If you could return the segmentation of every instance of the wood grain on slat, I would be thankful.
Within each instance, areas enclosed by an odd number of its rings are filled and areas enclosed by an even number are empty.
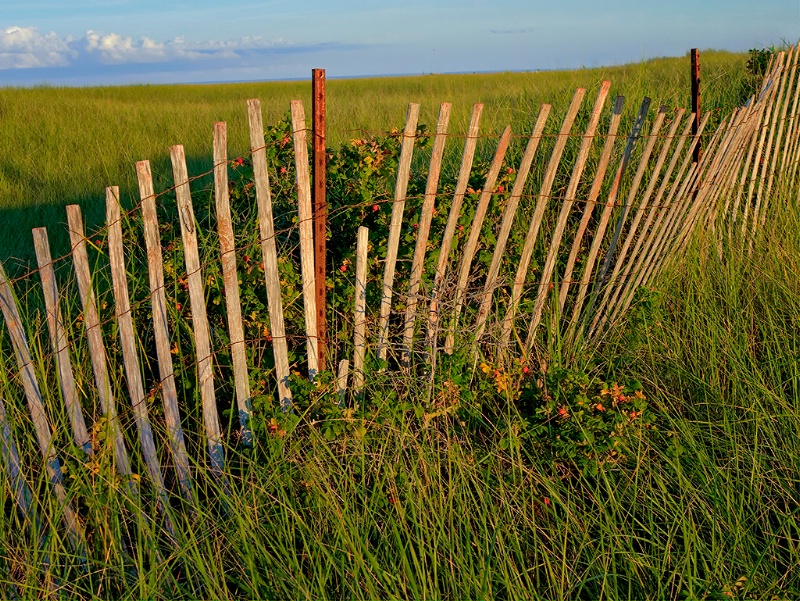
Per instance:
[[[604,105],[610,89],[610,82],[604,81],[601,86],[584,135],[582,141],[552,238],[540,279],[538,290],[528,333],[528,340],[531,340],[540,322],[542,314],[549,291],[552,278],[563,235],[575,200],[578,187],[582,176]],[[503,344],[507,343],[510,332],[506,329],[503,333]]]
[[[368,238],[369,232],[367,227],[362,226],[358,228],[357,249],[357,257],[355,291],[354,340],[353,385],[354,394],[357,396],[361,395],[364,382],[364,366],[366,347],[366,297]]]
[[[83,310],[83,319],[88,341],[96,388],[103,412],[108,422],[109,432],[113,440],[116,469],[134,492],[138,491],[138,485],[131,477],[131,466],[125,446],[124,437],[117,413],[116,403],[108,370],[106,350],[103,338],[95,295],[90,272],[84,226],[79,205],[70,205],[66,207],[73,262]]]
[[[635,202],[642,179],[649,166],[649,161],[658,138],[658,134],[665,118],[667,108],[662,106],[656,116],[643,152],[640,158],[639,165],[631,184],[627,198],[621,209],[610,244],[607,250],[603,265],[598,275],[598,282],[604,289],[604,295],[597,309],[598,318],[604,309],[616,282],[616,278],[623,265],[632,237],[627,237],[618,253],[616,253],[617,243],[621,238],[629,213]],[[642,212],[642,203],[646,206],[647,198],[644,198],[629,227],[629,232],[633,233],[641,218]],[[606,276],[613,261],[613,269],[611,274],[608,278]],[[657,177],[658,172],[654,169],[653,178]],[[659,170],[661,165],[657,165]]]
[[[249,425],[251,410],[251,392],[247,364],[239,287],[236,264],[235,242],[231,215],[228,182],[227,141],[227,130],[225,122],[216,122],[214,126],[214,135],[213,139],[215,202],[220,249],[220,255],[223,275],[227,318],[234,375],[234,383],[242,442],[248,447],[252,442],[252,435]]]
[[[402,226],[403,215],[406,199],[406,195],[419,114],[419,104],[409,103],[407,111],[406,120],[401,147],[388,240],[385,261],[378,329],[378,357],[380,361],[386,361],[388,352],[389,320],[392,305],[394,278]]]
[[[464,303],[464,296],[466,292],[471,271],[473,259],[476,253],[484,219],[495,188],[495,184],[504,160],[511,138],[511,127],[507,126],[501,136],[482,189],[460,262],[459,274],[454,297],[454,304],[444,349],[447,354],[452,354],[454,347],[455,333],[459,325],[460,313]]]
[[[53,440],[52,428],[44,411],[42,394],[35,371],[24,327],[17,305],[15,296],[2,264],[0,264],[0,305],[15,354],[22,383],[40,451],[44,459],[47,476],[52,485],[61,509],[70,540],[76,548],[83,546],[83,537],[82,528],[77,515],[67,498],[63,483],[63,475],[60,462],[56,455]]]
[[[243,445],[252,444],[252,435],[249,425],[251,409],[251,392],[247,365],[239,286],[236,265],[235,241],[232,224],[228,184],[227,141],[227,130],[225,122],[215,122],[214,127],[213,147],[214,161],[215,202],[225,294],[226,310],[231,349],[238,414]]]
[[[636,144],[650,105],[650,99],[645,97],[641,105],[621,158],[598,224],[595,230],[593,240],[588,254],[584,262],[584,267],[578,289],[568,329],[568,338],[574,337],[577,332],[578,321],[583,311],[584,301],[587,295],[595,264],[605,233],[609,221],[615,205],[621,182]]]
[[[503,328],[512,331],[517,307],[520,300],[530,264],[534,248],[545,211],[549,203],[551,190],[555,179],[564,149],[568,140],[575,119],[585,96],[586,88],[577,88],[564,119],[548,164],[529,226],[512,287],[511,298],[504,319]]]
[[[222,477],[225,462],[221,431],[216,403],[213,374],[213,358],[207,314],[203,277],[198,248],[198,242],[183,145],[177,145],[170,148],[179,219],[184,249],[184,255],[188,284],[193,326],[198,375],[204,423],[212,471],[218,477]]]
[[[115,187],[106,187],[106,225],[108,232],[109,258],[110,262],[115,303],[115,315],[117,320],[128,391],[140,440],[142,455],[162,508],[166,512],[167,527],[169,531],[174,533],[174,527],[166,510],[168,506],[167,496],[163,480],[162,472],[155,445],[152,426],[149,419],[146,398],[137,347],[138,338],[133,324],[124,256],[121,214],[119,200],[119,189]]]
[[[581,220],[576,233],[566,265],[559,294],[559,302],[560,310],[563,311],[566,300],[572,280],[575,264],[582,245],[583,238],[587,229],[599,196],[617,138],[617,133],[625,100],[624,96],[616,96],[610,123],[591,189],[587,198]]]
[[[0,445],[5,469],[8,480],[14,490],[16,501],[26,520],[34,518],[31,512],[32,496],[31,489],[22,473],[19,451],[11,430],[7,417],[3,399],[0,396]]]
[[[460,216],[464,198],[468,185],[477,145],[480,120],[484,104],[476,103],[473,109],[464,148],[453,200],[443,236],[431,293],[432,298],[429,306],[428,327],[428,347],[435,347],[438,336],[437,332],[439,319],[439,298],[442,293],[442,287],[448,268],[453,240]]]
[[[425,257],[438,187],[452,105],[448,103],[441,103],[434,141],[424,199],[417,231],[417,238],[413,257],[406,303],[406,308],[403,333],[402,362],[405,367],[410,366],[419,291],[421,284]]]
[[[318,344],[316,290],[313,211],[312,207],[308,153],[307,132],[304,109],[301,101],[293,100],[291,104],[291,110],[298,199],[298,225],[300,240],[301,262],[301,274],[303,285],[303,300],[304,304],[309,378],[313,380],[319,370],[318,355]]]
[[[169,327],[168,322],[161,243],[155,198],[149,161],[136,162],[136,169],[141,203],[145,243],[148,260],[148,270],[154,333],[167,432],[180,486],[187,498],[191,498],[191,473],[181,423],[171,351]]]
[[[340,406],[344,406],[346,397],[348,376],[349,374],[349,361],[345,359],[342,359],[339,364],[337,379],[337,390],[338,402]]]
[[[284,322],[280,280],[278,268],[271,195],[267,165],[264,132],[260,101],[256,98],[247,101],[251,152],[258,209],[259,229],[262,249],[271,333],[272,338],[279,402],[284,411],[288,411],[291,406],[292,395],[288,384],[289,376],[288,348]]]
[[[93,456],[93,451],[77,391],[69,350],[69,344],[62,315],[58,288],[52,261],[48,236],[46,228],[36,228],[32,230],[34,246],[44,297],[48,328],[57,366],[63,399],[69,418],[75,443],[89,456]]]

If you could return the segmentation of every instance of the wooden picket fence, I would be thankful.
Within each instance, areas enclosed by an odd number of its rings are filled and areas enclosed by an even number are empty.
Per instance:
[[[797,52],[779,53],[758,94],[727,118],[704,141],[701,161],[692,162],[709,115],[692,134],[693,115],[660,107],[645,133],[651,101],[644,99],[629,135],[619,134],[624,98],[614,99],[606,132],[599,131],[611,85],[601,84],[584,132],[572,131],[587,91],[578,88],[564,117],[528,215],[518,211],[552,109],[543,104],[516,170],[516,179],[499,224],[491,224],[496,240],[488,268],[476,271],[475,261],[486,214],[512,138],[510,126],[501,135],[463,244],[454,257],[456,232],[475,158],[483,106],[475,105],[465,140],[458,178],[434,273],[423,278],[451,109],[445,102],[439,112],[408,281],[398,285],[395,277],[416,137],[419,105],[408,105],[381,281],[380,306],[367,308],[368,230],[361,226],[356,239],[355,304],[351,325],[352,357],[339,357],[337,386],[343,402],[353,402],[365,393],[366,357],[372,353],[381,368],[431,376],[442,353],[471,352],[499,363],[514,355],[537,359],[554,329],[571,345],[594,344],[630,307],[638,288],[649,285],[671,261],[676,261],[698,227],[721,245],[750,243],[767,218],[772,191],[793,181],[800,161]],[[138,460],[142,462],[167,532],[175,532],[168,510],[173,481],[178,493],[190,500],[193,481],[176,388],[155,190],[148,161],[136,163],[147,263],[159,391],[164,423],[153,424],[142,362],[131,305],[119,189],[106,188],[108,261],[113,289],[115,320],[127,391],[116,389],[108,363],[107,335],[102,326],[80,207],[67,206],[71,253],[96,393],[113,437],[114,466],[134,496],[139,495]],[[61,308],[67,305],[56,277],[45,227],[33,231],[54,367],[46,370],[34,356],[13,283],[0,265],[0,304],[17,365],[2,377],[6,387],[21,385],[30,415],[30,424],[7,417],[8,389],[0,398],[0,424],[6,488],[25,517],[34,514],[31,480],[24,465],[38,462],[24,443],[31,428],[66,531],[78,548],[85,534],[65,488],[60,459],[68,436],[88,460],[95,451],[84,415],[85,391],[76,386],[72,348]],[[183,147],[170,149],[190,301],[203,436],[208,453],[196,463],[206,464],[225,490],[227,443],[220,425],[212,343],[195,215]],[[240,436],[238,444],[251,445],[251,394],[230,207],[225,123],[214,124],[215,206]],[[274,392],[283,410],[291,411],[290,365],[260,101],[247,102],[257,210],[274,359]],[[312,217],[306,125],[302,102],[292,102],[307,371],[311,379],[318,373]],[[515,273],[501,274],[513,224],[524,219],[529,225]],[[71,432],[61,432],[43,398],[42,389],[59,387]],[[137,425],[139,452],[128,453],[134,441],[120,425],[122,412]],[[533,286],[528,285],[535,247],[547,243]],[[567,186],[558,199],[552,191],[558,171],[571,168]],[[581,136],[575,161],[565,165],[564,153],[569,137]],[[591,146],[602,140],[602,150],[591,177],[586,173]],[[159,457],[169,455],[174,475],[166,478]],[[167,452],[160,452],[154,430],[166,432]],[[583,181],[590,183],[588,196],[577,198]],[[40,381],[43,373],[55,374],[53,381]],[[404,309],[393,316],[399,300]]]

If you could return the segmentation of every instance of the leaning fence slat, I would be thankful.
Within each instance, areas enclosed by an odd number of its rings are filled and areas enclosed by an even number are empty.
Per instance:
[[[562,155],[571,132],[574,121],[581,106],[586,92],[586,88],[578,88],[575,93],[565,116],[553,150],[541,185],[533,215],[530,221],[512,288],[510,301],[504,319],[503,330],[513,331],[515,314],[523,289],[532,257],[534,248],[544,214],[550,199],[550,195],[561,160]]]
[[[627,272],[623,277],[627,278],[630,272],[637,274],[647,250],[646,243],[652,240],[652,233],[657,230],[666,211],[666,207],[660,206],[665,192],[672,179],[672,175],[686,140],[692,129],[694,121],[690,116],[679,138],[652,205],[630,257]],[[675,125],[679,124],[686,110],[680,109],[675,117]],[[670,140],[674,135],[676,130],[674,125],[669,134]],[[659,218],[655,225],[652,224],[658,213]],[[634,268],[630,270],[630,265],[634,265],[636,261]],[[670,146],[665,144],[664,150]],[[628,286],[633,281],[629,279]]]
[[[0,396],[0,442],[5,470],[8,478],[14,491],[16,500],[22,513],[27,520],[32,518],[31,512],[32,496],[31,490],[22,473],[19,452],[8,422],[4,402]]]
[[[602,267],[598,275],[598,282],[604,289],[603,297],[597,309],[597,319],[605,308],[617,277],[623,264],[633,235],[642,215],[642,210],[646,206],[647,196],[643,199],[629,227],[629,235],[623,243],[623,247],[615,254],[617,244],[621,237],[629,212],[632,208],[644,175],[648,168],[650,158],[658,138],[658,134],[665,118],[667,109],[663,105],[657,114],[640,160],[638,169],[634,176],[626,201],[621,208],[620,214]],[[653,180],[657,177],[661,164],[653,172]],[[611,275],[606,277],[613,260],[614,265]]]
[[[226,309],[234,376],[234,380],[241,437],[244,445],[249,446],[252,442],[252,435],[249,425],[251,409],[251,392],[247,365],[239,286],[236,268],[235,242],[232,224],[228,184],[227,145],[227,132],[226,123],[217,121],[214,125],[214,135],[213,139],[215,202],[220,249],[220,256],[223,274]]]
[[[110,433],[113,438],[114,451],[117,471],[127,482],[132,491],[137,492],[138,486],[131,477],[131,466],[125,446],[123,433],[119,421],[108,369],[105,345],[103,339],[96,299],[91,280],[84,226],[79,205],[70,205],[66,207],[73,260],[83,311],[83,316],[97,392],[103,412],[109,424]]]
[[[340,406],[344,405],[346,396],[349,371],[349,361],[345,359],[340,360],[337,378],[337,390],[338,402]]]
[[[90,457],[94,454],[77,392],[69,351],[69,346],[60,305],[59,293],[52,261],[48,236],[46,228],[36,228],[32,230],[34,246],[44,297],[47,320],[51,343],[55,356],[64,403],[68,413],[75,443]]]
[[[12,288],[2,264],[0,264],[0,305],[15,354],[25,395],[41,453],[44,459],[48,478],[52,485],[62,511],[70,540],[76,548],[83,545],[83,536],[78,517],[68,499],[63,484],[63,477],[60,462],[56,455],[53,443],[52,429],[44,410],[41,390],[35,373],[32,359],[23,324]]]
[[[573,273],[578,254],[596,204],[607,170],[617,138],[617,133],[625,100],[625,96],[616,96],[608,131],[590,192],[585,203],[583,214],[571,248],[570,254],[567,261],[559,295],[559,301],[560,311],[563,311],[566,300],[572,280]]]
[[[460,265],[459,275],[454,298],[454,306],[450,324],[445,343],[445,350],[446,354],[452,354],[454,347],[455,334],[464,300],[473,260],[476,253],[483,223],[492,196],[496,181],[503,163],[511,138],[511,129],[508,125],[502,134],[496,150],[479,199],[470,229],[469,236],[464,249]]]
[[[291,405],[292,394],[288,384],[289,376],[288,348],[284,322],[280,280],[277,259],[277,250],[274,227],[271,194],[267,166],[265,140],[260,101],[256,99],[247,100],[250,139],[258,213],[259,227],[265,276],[271,334],[273,339],[273,347],[279,402],[282,409],[287,412]]]
[[[772,85],[769,89],[764,100],[765,107],[765,114],[754,161],[754,167],[751,175],[747,194],[745,198],[745,207],[742,220],[741,233],[743,236],[746,229],[759,170],[763,172],[764,164],[763,158],[764,146],[765,141],[768,131],[772,129],[771,125],[772,114],[774,106],[775,91],[778,86]],[[757,199],[753,215],[757,215],[757,211],[760,199]],[[782,57],[783,53],[779,53],[778,63],[782,65]],[[754,231],[757,220],[754,216]]]
[[[791,94],[794,90],[791,113],[788,119],[787,133],[782,154],[780,172],[784,176],[788,175],[786,170],[789,153],[791,146],[794,140],[793,136],[795,132],[797,114],[798,100],[800,97],[800,81],[793,86],[790,82],[788,94]],[[791,66],[792,74],[794,80],[800,59],[800,49],[795,54],[795,58],[794,62]]]
[[[357,246],[357,257],[355,291],[354,336],[353,388],[355,396],[361,395],[364,379],[364,365],[366,346],[366,291],[367,269],[368,237],[369,231],[367,227],[361,226],[358,231]]]
[[[782,138],[789,101],[788,96],[784,98],[784,85],[791,72],[791,79],[794,79],[794,70],[789,69],[788,66],[792,59],[795,49],[794,47],[790,47],[787,59],[787,66],[782,77],[777,95],[777,107],[781,108],[781,115],[777,119],[777,135],[775,135],[775,127],[770,128],[767,156],[765,156],[765,166],[768,161],[766,157],[770,157],[769,164],[768,174],[766,182],[766,189],[763,193],[764,200],[761,209],[761,219],[757,220],[760,226],[763,227],[772,188],[775,169],[777,164],[778,152]],[[764,187],[764,178],[762,174],[762,181],[760,182],[758,196],[762,198],[762,191]],[[773,146],[773,136],[775,141]]]
[[[428,346],[432,348],[432,355],[435,361],[435,348],[437,339],[439,298],[449,262],[452,244],[471,172],[477,145],[480,120],[484,105],[480,103],[474,105],[466,139],[453,200],[444,232],[431,294],[432,298],[429,306],[428,329]]]
[[[167,511],[168,503],[162,472],[155,445],[152,426],[149,420],[144,386],[136,343],[137,339],[132,319],[124,255],[120,204],[118,187],[106,187],[106,225],[108,229],[109,258],[110,262],[115,303],[115,314],[117,321],[129,395],[139,435],[144,460],[166,518],[168,530],[174,534],[174,527]]]
[[[790,49],[789,56],[787,60],[787,73],[789,80],[786,89],[786,95],[782,107],[781,116],[779,120],[779,126],[772,163],[770,167],[769,178],[767,186],[766,196],[769,197],[771,192],[777,161],[778,155],[782,154],[779,150],[783,137],[783,133],[786,126],[788,110],[792,97],[792,88],[794,84],[796,69],[788,65],[800,52],[800,47],[794,47]],[[789,133],[788,128],[787,131],[787,140]]]
[[[170,446],[177,473],[179,483],[185,495],[190,499],[191,481],[190,467],[182,429],[171,352],[164,279],[163,262],[155,197],[149,161],[136,162],[136,169],[141,203],[145,243],[148,260],[148,269],[154,333],[165,419]]]
[[[585,299],[587,295],[594,268],[594,264],[600,249],[610,217],[615,205],[621,182],[636,144],[639,138],[640,132],[649,109],[651,99],[644,97],[631,132],[628,138],[606,202],[599,222],[594,234],[594,238],[585,262],[574,305],[571,319],[568,328],[568,337],[574,337],[577,332],[578,321],[582,313]]]
[[[213,376],[213,358],[207,314],[202,270],[199,254],[196,228],[183,145],[175,145],[170,148],[179,220],[184,248],[184,256],[187,275],[195,343],[198,376],[201,396],[202,410],[212,471],[218,477],[222,477],[225,462],[219,418],[217,410]]]
[[[532,317],[528,333],[528,340],[531,340],[538,326],[543,312],[562,239],[572,207],[575,201],[577,191],[601,115],[610,87],[610,82],[604,81],[601,86],[585,133],[579,151],[552,238],[540,280]],[[503,343],[507,340],[505,331]]]
[[[397,176],[385,263],[378,328],[378,357],[380,361],[386,361],[387,357],[389,332],[388,331],[392,302],[394,278],[404,210],[412,156],[415,141],[419,111],[419,104],[410,103],[407,110],[406,121],[402,142]]]
[[[309,379],[313,380],[319,370],[315,267],[314,230],[311,195],[306,123],[304,110],[302,101],[294,100],[291,104],[291,111],[298,198],[298,225],[300,240],[301,262],[301,271],[305,316],[308,370]]]
[[[415,250],[413,257],[406,303],[406,310],[404,323],[402,355],[401,361],[406,367],[410,366],[412,348],[418,300],[417,295],[420,289],[425,257],[438,187],[446,139],[446,135],[452,107],[451,103],[441,103],[434,141],[424,199],[418,226]]]

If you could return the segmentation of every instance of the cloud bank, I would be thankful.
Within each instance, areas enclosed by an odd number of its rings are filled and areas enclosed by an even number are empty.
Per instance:
[[[179,61],[213,60],[224,61],[240,60],[255,52],[283,50],[303,51],[309,47],[289,43],[284,39],[268,40],[258,37],[247,37],[230,41],[213,41],[190,44],[179,38],[162,43],[146,37],[136,40],[131,37],[113,33],[101,33],[90,30],[81,38],[61,37],[54,32],[42,33],[37,28],[13,26],[0,32],[0,69],[4,70],[87,65],[115,65],[163,63]]]

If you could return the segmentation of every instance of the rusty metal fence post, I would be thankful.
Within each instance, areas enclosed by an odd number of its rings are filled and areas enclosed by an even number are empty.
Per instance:
[[[318,354],[319,371],[325,370],[327,349],[326,261],[327,212],[327,198],[326,194],[327,176],[326,123],[326,102],[325,69],[312,69],[312,90],[313,102],[312,135],[313,187],[313,201],[316,297],[317,318]]]

